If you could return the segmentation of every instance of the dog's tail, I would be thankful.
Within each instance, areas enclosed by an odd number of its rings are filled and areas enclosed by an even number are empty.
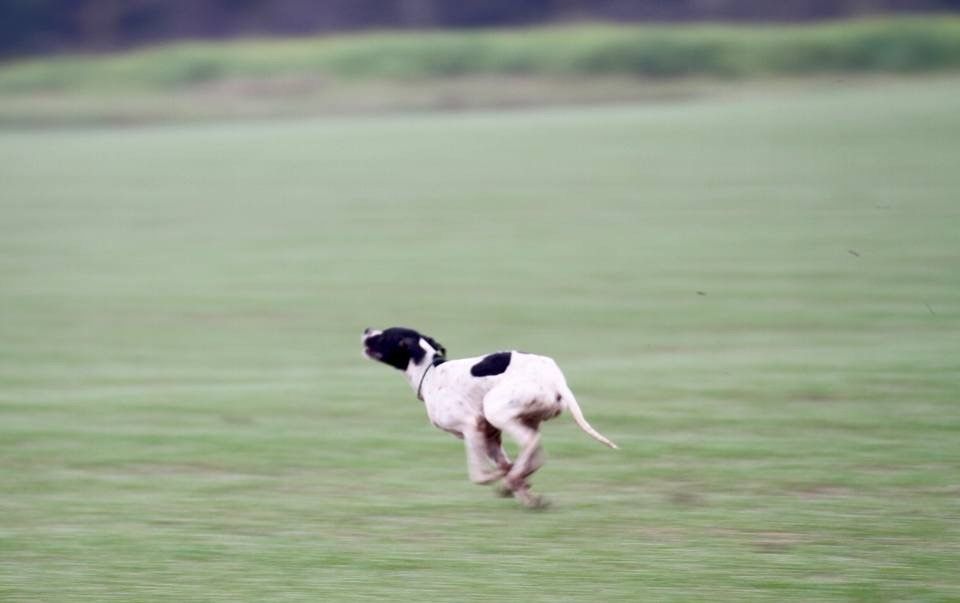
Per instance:
[[[600,442],[613,449],[618,449],[617,445],[594,429],[585,418],[572,392],[565,386],[560,393],[561,399],[566,408],[569,410],[574,420],[581,429],[589,435]]]

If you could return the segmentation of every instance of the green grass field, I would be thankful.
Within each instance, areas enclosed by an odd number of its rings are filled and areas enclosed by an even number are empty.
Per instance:
[[[0,150],[0,601],[131,601],[955,601],[960,599],[960,169],[960,78],[812,86],[683,103],[584,109],[2,133]],[[436,336],[455,357],[514,347],[556,357],[593,424],[623,448],[611,452],[578,431],[566,415],[544,426],[549,461],[533,483],[555,503],[547,512],[530,512],[467,482],[462,443],[434,429],[398,373],[360,358],[360,330],[398,323]]]

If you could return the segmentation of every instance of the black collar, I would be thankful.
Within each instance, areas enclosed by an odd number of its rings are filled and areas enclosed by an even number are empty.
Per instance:
[[[417,397],[420,401],[424,401],[424,399],[421,392],[424,381],[427,374],[435,365],[432,363],[426,367],[418,385],[417,392]]]
[[[417,392],[417,396],[420,401],[424,401],[421,393],[423,384],[426,376],[430,369],[446,362],[446,359],[441,355],[435,355],[430,364],[426,367],[418,385]]]

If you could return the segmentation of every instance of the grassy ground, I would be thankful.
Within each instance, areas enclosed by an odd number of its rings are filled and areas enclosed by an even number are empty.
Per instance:
[[[189,122],[305,118],[443,111],[447,112],[555,106],[581,106],[672,101],[737,93],[746,85],[770,89],[771,81],[743,84],[698,78],[656,80],[597,75],[590,77],[478,76],[436,79],[396,80],[372,80],[336,82],[312,76],[257,79],[234,79],[193,86],[161,93],[151,92],[100,94],[48,92],[0,95],[0,129],[16,129],[120,125],[124,126]],[[824,79],[806,77],[779,80],[778,86],[808,86]],[[854,76],[863,79],[872,76]]]
[[[169,601],[468,600],[566,601],[957,600],[960,596],[960,384],[960,259],[959,80],[942,79],[764,94],[676,105],[248,124],[5,133],[0,140],[0,595],[3,601]],[[581,434],[565,416],[545,426],[549,462],[534,483],[555,502],[549,512],[528,512],[467,482],[460,442],[432,428],[398,373],[360,358],[359,331],[391,324],[413,325],[437,337],[456,356],[514,347],[556,356],[594,425],[622,445],[612,452]]]

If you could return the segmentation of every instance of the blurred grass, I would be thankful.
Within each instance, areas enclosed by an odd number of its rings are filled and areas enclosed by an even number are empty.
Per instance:
[[[0,142],[0,594],[4,601],[169,601],[466,600],[583,601],[956,600],[960,595],[960,468],[957,335],[960,319],[958,169],[960,80],[940,79],[826,88],[795,94],[758,94],[678,105],[514,113],[357,118],[324,121],[5,133]],[[534,483],[556,502],[552,511],[532,514],[467,482],[460,442],[432,428],[399,374],[360,358],[358,343],[362,327],[408,324],[436,336],[457,357],[515,346],[557,357],[592,422],[624,448],[611,452],[581,434],[565,416],[545,426],[548,463]]]

